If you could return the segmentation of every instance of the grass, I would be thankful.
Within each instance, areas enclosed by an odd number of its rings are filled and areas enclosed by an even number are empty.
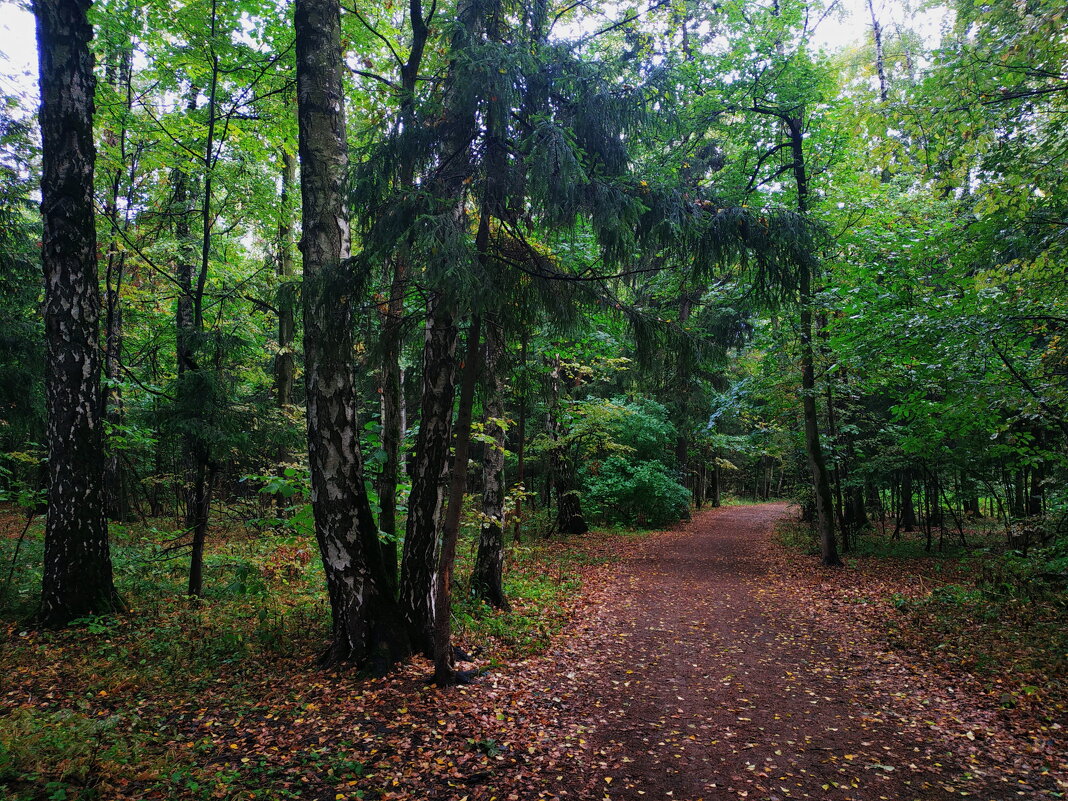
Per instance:
[[[774,534],[777,542],[789,550],[812,556],[820,555],[820,544],[815,529],[811,526],[796,519],[788,518],[782,521],[776,526]]]
[[[152,735],[144,730],[141,722],[136,716],[125,714],[92,716],[84,711],[66,709],[54,710],[30,707],[23,707],[0,719],[0,787],[8,791],[4,797],[16,801],[44,798],[52,801],[102,799],[132,773],[151,778],[160,775],[174,765],[168,749],[152,746]]]
[[[622,526],[600,527],[597,533],[578,538],[564,539],[526,536],[522,544],[509,543],[504,576],[505,593],[512,607],[509,612],[497,611],[472,597],[468,580],[472,570],[477,546],[477,531],[472,527],[465,528],[458,552],[454,593],[454,626],[457,637],[463,642],[486,648],[499,658],[517,659],[541,653],[568,619],[570,602],[580,590],[584,571],[614,559],[610,548],[591,548],[591,542],[623,540],[644,536],[647,532]],[[531,527],[534,533],[545,528]]]

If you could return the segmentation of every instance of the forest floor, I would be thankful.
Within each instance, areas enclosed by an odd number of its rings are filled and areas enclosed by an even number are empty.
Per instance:
[[[181,629],[161,613],[93,624],[71,632],[37,633],[9,625],[0,644],[0,797],[16,799],[374,799],[529,800],[536,799],[651,799],[679,801],[825,799],[829,801],[922,801],[966,797],[989,801],[1064,797],[1068,782],[1063,724],[1020,704],[1003,704],[1015,677],[977,676],[928,657],[893,637],[898,613],[889,599],[929,593],[929,565],[858,559],[846,570],[825,569],[778,543],[772,528],[788,514],[781,503],[707,510],[674,530],[641,536],[616,532],[551,545],[544,571],[561,571],[577,590],[554,612],[564,624],[539,655],[517,658],[490,653],[471,666],[485,671],[473,685],[443,690],[428,686],[429,664],[418,660],[381,679],[317,670],[309,654],[322,626],[286,650],[205,651],[218,637],[211,610],[180,606]],[[196,625],[210,634],[197,640]]]
[[[889,589],[906,593],[923,588],[925,578],[882,565],[882,573],[821,568],[786,551],[768,536],[787,510],[783,504],[723,508],[701,514],[689,525],[656,537],[626,559],[600,601],[601,619],[567,643],[573,654],[584,654],[575,697],[589,699],[595,753],[600,757],[602,775],[575,794],[581,797],[701,799],[827,799],[919,801],[965,797],[999,799],[1062,797],[1068,776],[1062,729],[1009,718],[990,691],[965,673],[939,671],[887,647],[885,636],[894,608],[878,599]]]

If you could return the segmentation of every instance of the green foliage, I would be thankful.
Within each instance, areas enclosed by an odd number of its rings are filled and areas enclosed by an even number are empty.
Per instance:
[[[0,719],[0,787],[10,801],[28,801],[39,799],[51,801],[90,801],[107,798],[113,783],[131,775],[161,768],[167,764],[164,750],[151,742],[151,735],[143,730],[138,719],[121,713],[98,717],[74,710],[50,710],[45,707],[22,707]]]
[[[681,519],[688,514],[689,493],[673,476],[668,465],[676,434],[675,428],[669,421],[666,407],[646,397],[617,397],[610,400],[595,399],[573,402],[568,405],[564,421],[565,431],[555,442],[545,439],[539,441],[540,447],[566,452],[574,463],[581,465],[582,498],[596,518],[606,522],[661,526]]]
[[[25,449],[27,442],[42,442],[44,431],[43,376],[44,370],[44,327],[38,311],[43,294],[43,280],[36,260],[41,227],[32,193],[35,189],[30,168],[36,155],[31,123],[19,112],[17,98],[0,95],[0,320],[4,321],[0,327],[0,451]]]
[[[322,631],[307,477],[299,330],[283,348],[279,321],[307,290],[343,296],[352,303],[364,479],[374,502],[384,461],[379,400],[383,332],[397,300],[406,423],[401,456],[411,456],[420,414],[422,308],[427,288],[447,291],[458,315],[492,314],[505,333],[506,477],[546,495],[523,495],[527,534],[552,530],[554,497],[575,489],[587,514],[610,523],[664,526],[687,515],[691,491],[713,473],[728,501],[783,492],[812,507],[801,421],[799,277],[812,273],[817,423],[835,484],[835,516],[857,557],[906,558],[933,547],[955,554],[995,529],[1003,544],[982,563],[980,584],[932,596],[928,608],[978,617],[1058,602],[1056,589],[1068,502],[1068,282],[1064,8],[1057,3],[955,0],[937,44],[903,25],[883,25],[883,39],[829,55],[816,48],[817,7],[798,1],[654,5],[627,22],[601,29],[600,10],[582,4],[537,12],[514,2],[436,6],[425,30],[398,3],[345,11],[346,95],[354,256],[322,286],[302,287],[296,250],[297,190],[280,179],[296,144],[291,11],[261,0],[138,4],[103,0],[92,5],[97,63],[97,196],[103,307],[120,312],[119,347],[106,384],[108,468],[127,497],[112,533],[118,581],[157,634],[147,660],[171,667],[287,654],[301,638],[298,622]],[[0,500],[29,511],[41,501],[44,417],[37,147],[27,99],[3,97],[0,108]],[[561,597],[547,578],[520,566],[507,578],[519,611],[490,617],[460,601],[460,627],[529,650],[546,641],[545,614]],[[206,598],[223,612],[181,604],[183,514],[194,464],[210,464],[223,514],[213,517]],[[32,525],[0,602],[10,617],[32,610],[43,555],[39,523]],[[175,317],[180,264],[203,286],[191,368],[178,377]],[[293,394],[281,409],[275,370],[278,355],[293,356]],[[123,624],[84,620],[88,636],[122,639]],[[906,481],[918,512],[915,532],[901,533]],[[814,545],[802,526],[781,535],[806,552]],[[788,135],[794,123],[803,131],[799,162]],[[801,160],[808,180],[805,210],[799,213]],[[871,530],[850,517],[863,502]],[[210,200],[206,240],[200,213]],[[402,67],[419,46],[423,61]]]
[[[632,523],[642,526],[659,527],[678,521],[688,515],[690,491],[677,482],[662,462],[651,460],[636,463],[618,456],[611,456],[597,466],[596,471],[591,468],[585,476],[583,498],[597,517],[612,522]]]

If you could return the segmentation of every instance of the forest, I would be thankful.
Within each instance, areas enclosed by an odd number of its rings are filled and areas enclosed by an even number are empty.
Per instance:
[[[16,799],[527,798],[1061,798],[1068,790],[1068,169],[1068,11],[1053,0],[910,2],[797,0],[383,0],[31,0],[39,62],[36,75],[0,82],[0,666],[0,796]],[[823,699],[810,728],[773,729],[811,712],[792,691]],[[680,695],[705,681],[738,699]]]

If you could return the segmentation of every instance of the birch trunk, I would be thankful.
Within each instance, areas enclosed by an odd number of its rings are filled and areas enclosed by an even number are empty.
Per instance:
[[[45,288],[44,318],[47,343],[46,382],[48,465],[48,502],[42,594],[37,619],[44,626],[62,626],[77,618],[120,610],[122,605],[114,589],[105,512],[100,350],[98,344],[100,304],[93,197],[95,151],[92,126],[94,106],[93,58],[89,46],[93,33],[86,16],[91,3],[81,0],[38,0],[34,5],[37,27],[41,102],[40,119],[43,146],[42,199],[43,235],[42,254]]]
[[[337,0],[296,0],[295,19],[303,233],[301,244],[305,274],[304,315],[309,456],[316,535],[324,567],[332,614],[332,643],[322,659],[325,664],[350,663],[381,672],[410,654],[410,648],[385,572],[375,523],[363,481],[355,407],[351,308],[344,272],[351,246],[343,192],[347,161],[343,100],[340,7]]]
[[[435,292],[429,301],[423,356],[423,376],[419,430],[415,448],[415,468],[408,503],[408,514],[401,569],[400,592],[401,606],[414,649],[429,657],[433,655],[433,628],[435,617],[435,588],[437,580],[438,543],[452,428],[452,411],[455,388],[454,368],[458,334],[452,310],[444,298]]]

